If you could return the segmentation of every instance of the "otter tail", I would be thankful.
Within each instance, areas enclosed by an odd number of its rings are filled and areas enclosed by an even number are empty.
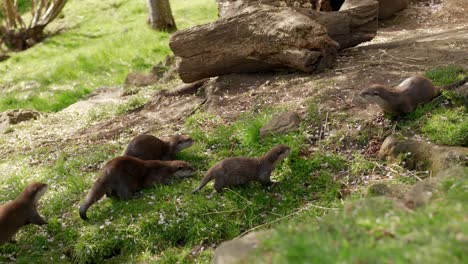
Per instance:
[[[96,202],[103,197],[105,193],[105,189],[101,180],[99,179],[98,179],[93,186],[93,187],[87,195],[84,202],[80,205],[79,212],[80,216],[83,220],[87,220],[88,218],[86,214],[87,211],[89,207],[90,207]]]
[[[460,80],[444,86],[441,88],[444,90],[448,90],[456,88],[463,85],[468,82],[468,77],[463,78],[465,79]]]
[[[204,177],[198,187],[197,187],[191,192],[193,193],[197,192],[201,189],[210,181],[214,179],[214,174],[209,171],[208,172]]]

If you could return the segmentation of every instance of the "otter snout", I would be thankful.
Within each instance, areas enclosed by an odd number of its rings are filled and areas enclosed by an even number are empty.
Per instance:
[[[191,176],[195,173],[195,169],[192,165],[188,164],[184,166],[179,168],[178,169],[174,174],[174,176],[179,177],[184,177]]]

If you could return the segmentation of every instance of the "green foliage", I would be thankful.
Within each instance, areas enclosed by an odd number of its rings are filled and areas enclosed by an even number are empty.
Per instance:
[[[462,106],[457,108],[449,109],[439,109],[433,113],[430,117],[428,117],[421,130],[425,134],[435,141],[447,145],[453,145],[468,146],[468,113]]]

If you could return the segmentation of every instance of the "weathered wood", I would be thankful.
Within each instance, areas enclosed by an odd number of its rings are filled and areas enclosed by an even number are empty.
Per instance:
[[[268,5],[278,7],[286,7],[303,8],[310,9],[318,11],[338,11],[344,0],[217,0],[218,6],[218,13],[220,17],[234,15],[244,8],[248,6],[257,5]]]
[[[235,15],[241,11],[244,7],[256,5],[259,3],[279,7],[293,7],[315,20],[326,27],[331,38],[340,44],[340,49],[348,48],[370,40],[374,38],[378,27],[377,18],[378,13],[383,12],[386,16],[388,12],[393,12],[401,6],[402,2],[407,2],[407,0],[337,0],[332,0],[326,3],[322,0],[222,0],[218,0],[218,8],[220,16],[226,16]],[[338,8],[340,12],[317,12],[320,11],[328,11],[324,4],[330,4],[333,8]],[[379,11],[379,1],[380,6],[383,11]]]
[[[276,69],[293,69],[308,72],[321,71],[333,65],[339,45],[328,36],[326,28],[309,17],[291,8],[280,8],[263,5],[246,7],[235,16],[223,17],[214,22],[180,31],[172,35],[170,42],[170,46],[176,56],[182,58],[179,67],[179,75],[184,82],[191,82],[210,77],[231,73],[268,71]]]
[[[387,19],[391,17],[398,12],[401,11],[406,8],[408,4],[408,0],[379,0],[379,18],[382,19]]]
[[[302,12],[326,27],[329,36],[334,40],[340,44],[340,49],[343,49],[355,46],[361,43],[372,40],[375,36],[378,28],[378,22],[377,20],[379,4],[376,0],[346,0],[339,12],[320,12],[312,10],[300,9],[301,13]]]

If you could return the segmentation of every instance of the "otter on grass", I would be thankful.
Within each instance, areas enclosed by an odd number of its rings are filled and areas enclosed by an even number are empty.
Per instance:
[[[265,185],[268,185],[273,183],[270,178],[271,173],[277,164],[289,155],[291,149],[285,145],[278,145],[273,148],[262,157],[258,158],[236,157],[227,158],[219,162],[210,168],[202,180],[198,187],[193,190],[192,194],[198,191],[202,188],[210,181],[214,179],[215,180],[214,187],[217,192],[221,192],[223,188],[240,185],[244,184],[251,181],[257,181]]]
[[[79,210],[80,217],[85,220],[87,219],[86,213],[89,207],[95,203],[105,195],[108,197],[116,197],[123,200],[127,200],[131,198],[134,193],[144,188],[150,187],[157,183],[166,184],[170,184],[174,177],[183,177],[193,175],[194,169],[191,164],[183,161],[161,161],[155,160],[145,161],[137,158],[126,156],[121,156],[113,159],[106,164],[103,169],[102,174],[96,181],[86,197]]]
[[[30,224],[43,225],[48,223],[38,214],[37,208],[39,200],[48,189],[48,185],[44,183],[32,183],[28,185],[16,199],[0,206],[0,226],[1,230],[0,235],[0,245],[10,241],[19,229],[24,226]]]
[[[384,112],[397,115],[406,114],[414,111],[418,105],[428,103],[441,94],[441,90],[454,88],[468,82],[468,77],[463,80],[448,85],[443,87],[435,87],[430,80],[422,76],[418,75],[406,79],[395,88],[380,84],[373,84],[362,90],[359,96],[370,103],[374,103],[380,106]]]
[[[143,134],[137,136],[129,143],[124,152],[122,156],[130,156],[138,158],[144,160],[170,160],[175,158],[175,154],[186,148],[190,147],[195,142],[190,136],[186,135],[176,135],[171,137],[166,141],[160,139],[151,135]]]

